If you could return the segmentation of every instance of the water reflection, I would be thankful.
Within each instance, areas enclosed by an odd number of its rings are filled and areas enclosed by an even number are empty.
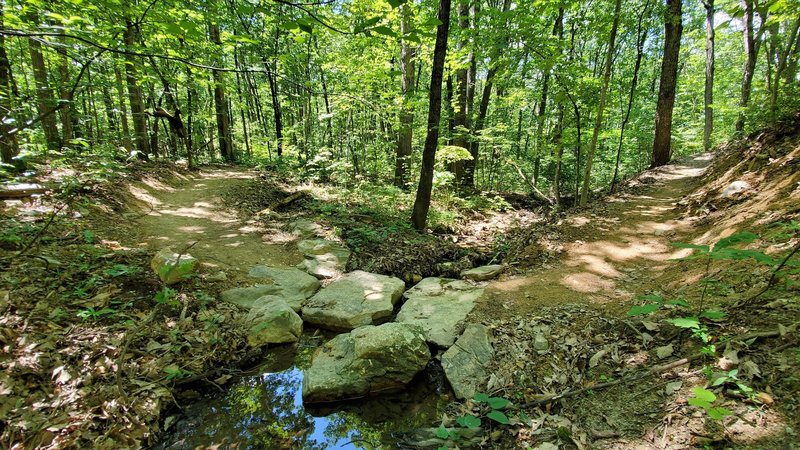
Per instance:
[[[165,440],[155,446],[153,450],[214,449],[351,449],[381,448],[397,445],[391,434],[396,432],[429,426],[438,420],[438,408],[443,401],[441,377],[433,365],[414,380],[404,392],[321,407],[305,407],[302,401],[302,368],[307,366],[312,349],[301,345],[298,353],[290,354],[284,349],[277,350],[263,374],[242,378],[224,393],[212,393],[184,409],[187,417],[173,426]]]

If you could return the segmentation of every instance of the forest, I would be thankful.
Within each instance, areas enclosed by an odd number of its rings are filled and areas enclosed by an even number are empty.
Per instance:
[[[785,448],[797,439],[800,242],[800,0],[129,0],[0,0],[0,395],[0,448],[343,448]],[[345,380],[338,359],[386,370]]]

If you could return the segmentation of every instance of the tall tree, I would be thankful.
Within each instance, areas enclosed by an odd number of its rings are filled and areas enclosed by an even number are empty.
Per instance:
[[[399,117],[400,127],[399,127],[395,168],[394,185],[402,189],[407,189],[407,174],[412,148],[414,110],[412,101],[413,93],[415,68],[414,67],[414,48],[406,38],[401,36],[400,43],[401,91],[402,102]],[[407,2],[400,6],[400,22],[401,35],[405,36],[411,29],[411,7]],[[325,98],[326,114],[330,115],[328,101],[326,92]],[[321,76],[324,84],[324,75]]]
[[[655,134],[653,146],[651,167],[657,167],[665,165],[670,161],[672,152],[671,147],[672,117],[677,83],[678,67],[681,37],[683,28],[682,21],[682,0],[666,0],[664,50],[661,71],[658,100],[656,110],[656,117]]]
[[[453,131],[453,140],[452,145],[469,150],[470,146],[468,138],[471,122],[471,113],[472,105],[469,93],[471,80],[469,74],[475,56],[469,41],[470,29],[470,9],[468,0],[458,0],[456,12],[458,18],[459,38],[457,51],[461,53],[468,50],[467,61],[459,63],[456,69],[455,97],[456,103],[453,113],[452,125]],[[451,170],[459,184],[464,176],[464,161],[458,160],[452,164]]]
[[[446,55],[450,18],[451,0],[440,0],[439,5],[438,19],[440,23],[437,29],[431,73],[431,82],[429,92],[429,106],[427,126],[427,133],[423,152],[419,183],[417,190],[411,218],[412,225],[418,230],[424,230],[427,221],[427,217],[430,206],[435,158],[438,143],[441,112],[441,95],[444,65]]]
[[[47,148],[50,150],[58,150],[61,145],[61,141],[56,123],[55,106],[42,50],[42,46],[37,37],[28,40],[32,69],[36,87],[37,108],[41,121],[42,127],[45,137]],[[31,20],[38,21],[38,17],[34,16]]]
[[[745,60],[742,73],[741,94],[739,105],[740,111],[735,127],[737,132],[742,132],[744,129],[746,114],[745,110],[749,105],[752,88],[752,82],[754,74],[762,36],[765,29],[765,24],[767,17],[767,8],[761,9],[761,24],[758,31],[754,31],[754,18],[756,10],[756,5],[754,0],[742,0],[742,7],[744,11],[743,24],[743,31],[742,29],[745,55]]]
[[[138,33],[134,24],[131,20],[127,19],[124,34],[124,41],[125,47],[128,52],[125,56],[125,64],[128,96],[134,127],[134,138],[137,150],[145,155],[149,155],[151,151],[150,144],[148,139],[147,126],[142,90],[139,84],[137,59],[129,52],[133,52]]]
[[[591,182],[591,171],[599,135],[603,122],[603,118],[609,82],[611,75],[613,58],[615,51],[616,37],[620,19],[621,0],[615,0],[612,26],[609,38],[602,83],[595,121],[595,125],[589,147],[587,157],[583,186],[581,192],[579,206],[585,206],[587,202],[589,189]]]
[[[15,156],[19,153],[19,149],[15,134],[11,131],[16,125],[13,115],[14,108],[13,95],[13,88],[11,66],[5,48],[5,36],[0,32],[0,156],[0,160],[4,163],[10,164]],[[5,5],[4,1],[0,0],[0,31],[4,30],[3,11]]]
[[[704,150],[708,152],[711,148],[711,138],[713,131],[713,94],[715,63],[715,38],[714,19],[715,11],[714,0],[704,0],[703,2],[706,12],[706,55],[705,74],[704,97],[704,134],[703,136]]]
[[[230,127],[230,117],[225,92],[225,82],[222,72],[214,69],[212,72],[214,87],[214,97],[216,116],[218,139],[221,157],[226,161],[233,162],[235,158]],[[209,23],[209,35],[211,42],[220,47],[222,43],[220,37],[218,24],[214,23]]]

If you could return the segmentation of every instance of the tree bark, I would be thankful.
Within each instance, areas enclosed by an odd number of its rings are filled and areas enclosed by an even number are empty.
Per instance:
[[[235,157],[230,129],[230,118],[226,99],[223,73],[214,69],[212,72],[214,87],[214,96],[218,139],[220,154],[223,159],[228,162],[235,162]],[[218,25],[213,23],[209,25],[209,35],[211,42],[219,46],[221,44]]]
[[[595,125],[589,147],[588,152],[583,185],[579,206],[585,206],[588,200],[588,194],[591,182],[591,172],[599,134],[603,124],[603,118],[609,82],[611,75],[613,58],[615,51],[616,38],[620,19],[621,0],[616,0],[615,3],[613,21],[609,39],[604,69],[602,86],[598,103]]]
[[[407,175],[412,148],[414,109],[412,101],[415,71],[414,64],[414,50],[407,40],[401,39],[400,45],[401,89],[402,102],[399,117],[400,126],[399,128],[395,166],[394,185],[402,189],[407,189]],[[411,10],[409,5],[405,3],[400,6],[401,28],[401,34],[405,35],[411,28]],[[326,108],[328,108],[327,95],[326,96]]]
[[[441,23],[437,29],[431,76],[431,84],[429,92],[429,107],[427,133],[423,153],[420,177],[411,219],[412,224],[417,230],[421,231],[425,229],[431,198],[434,166],[439,134],[439,125],[441,113],[441,94],[444,65],[447,48],[447,40],[449,29],[451,0],[440,0],[438,18]]]
[[[671,158],[671,141],[672,119],[677,81],[678,67],[682,29],[682,0],[667,0],[667,8],[665,14],[665,29],[664,54],[662,62],[658,101],[656,111],[656,117],[655,134],[653,146],[651,168],[667,165]]]
[[[469,150],[468,134],[471,127],[470,118],[472,105],[469,101],[468,96],[470,86],[469,67],[475,54],[470,50],[467,66],[461,65],[456,69],[455,79],[456,106],[453,113],[453,145]],[[468,0],[458,0],[457,11],[459,34],[458,51],[462,52],[470,46],[468,35],[470,31],[470,9]],[[453,172],[456,182],[462,186],[466,161],[459,160],[452,163],[449,169]]]
[[[11,129],[15,127],[16,123],[12,114],[14,110],[12,74],[11,68],[5,48],[5,42],[4,35],[0,34],[0,146],[0,159],[4,163],[10,164],[15,156],[19,154],[19,149],[15,134],[11,133]],[[0,2],[0,30],[4,30],[3,11],[4,2]]]
[[[131,138],[128,120],[128,116],[127,105],[124,99],[126,97],[125,90],[122,80],[121,72],[118,66],[114,63],[114,67],[117,95],[118,93],[120,116],[120,120],[122,127],[122,139],[124,148],[128,151],[132,150],[133,146]]]
[[[146,155],[149,155],[151,151],[148,139],[147,125],[142,91],[138,81],[138,72],[135,57],[126,53],[125,60],[126,76],[128,92],[128,97],[130,105],[134,128],[134,138],[137,150]],[[126,28],[124,34],[125,49],[132,52],[136,39],[137,32],[133,24],[130,20],[126,20]]]
[[[37,107],[38,113],[41,117],[41,123],[45,137],[47,150],[58,150],[61,146],[61,141],[56,123],[56,118],[54,114],[47,114],[56,107],[55,105],[48,78],[43,55],[41,49],[41,44],[37,39],[32,38],[28,39],[32,68],[36,89]]]
[[[706,54],[705,77],[704,102],[704,151],[710,151],[712,144],[711,139],[713,131],[713,94],[715,63],[715,40],[714,17],[715,11],[714,0],[705,0],[703,3],[706,10]]]
[[[740,111],[735,127],[737,132],[743,132],[746,119],[746,109],[749,104],[751,94],[753,78],[762,35],[765,29],[764,23],[766,22],[766,11],[761,18],[761,26],[756,34],[754,27],[755,4],[753,0],[742,0],[742,7],[744,11],[743,26],[743,35],[744,49],[746,57],[743,69],[742,79],[741,94],[739,105]]]
[[[73,99],[68,88],[69,80],[69,61],[65,49],[62,47],[57,50],[60,57],[59,72],[59,94],[60,100],[64,103],[59,111],[62,127],[62,137],[64,144],[68,144],[74,137],[73,133],[72,106]],[[62,37],[60,41],[63,46],[66,44],[65,39]]]

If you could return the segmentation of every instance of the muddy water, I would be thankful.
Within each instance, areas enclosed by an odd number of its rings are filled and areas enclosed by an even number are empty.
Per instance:
[[[440,369],[431,364],[401,393],[317,407],[306,407],[302,401],[302,369],[308,366],[313,350],[327,338],[306,334],[298,345],[278,348],[271,352],[256,374],[242,377],[222,391],[209,386],[204,396],[185,407],[183,417],[172,424],[167,435],[153,450],[168,450],[205,448],[236,449],[351,449],[397,448],[401,432],[435,425],[441,418],[440,412],[446,400]]]

